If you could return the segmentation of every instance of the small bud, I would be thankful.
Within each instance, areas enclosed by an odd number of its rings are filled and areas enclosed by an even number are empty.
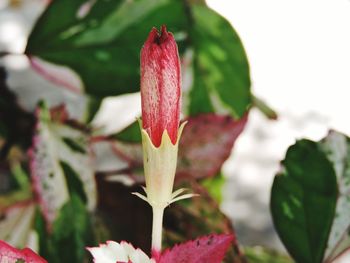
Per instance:
[[[160,34],[156,28],[152,29],[141,51],[141,91],[142,113],[142,127],[146,130],[152,141],[155,147],[160,147],[162,136],[166,129],[172,143],[176,145],[179,125],[181,97],[180,76],[180,65],[178,51],[176,43],[172,33],[166,31],[166,27],[162,26]]]

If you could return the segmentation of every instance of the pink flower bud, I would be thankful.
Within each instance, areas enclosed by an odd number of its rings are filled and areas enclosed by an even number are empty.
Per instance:
[[[142,113],[142,125],[150,137],[155,147],[160,147],[163,132],[167,130],[172,143],[175,145],[177,141],[180,113],[181,94],[180,79],[180,65],[177,45],[172,33],[167,32],[166,27],[162,26],[160,34],[156,28],[152,29],[141,51],[141,91]]]

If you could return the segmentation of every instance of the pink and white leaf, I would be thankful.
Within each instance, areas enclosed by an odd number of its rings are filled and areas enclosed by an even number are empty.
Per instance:
[[[43,60],[38,57],[33,56],[29,56],[29,60],[32,68],[45,79],[50,82],[58,86],[68,90],[74,93],[80,93],[83,91],[84,87],[83,83],[79,76],[75,72],[70,69],[66,67],[53,64]]]
[[[47,261],[39,256],[29,248],[25,248],[21,250],[15,248],[11,246],[5,242],[0,240],[0,262],[3,263],[16,263],[20,262],[31,263],[47,263]]]
[[[55,219],[59,210],[69,199],[69,194],[63,170],[59,162],[59,157],[58,148],[59,142],[52,131],[52,128],[50,122],[50,115],[48,110],[43,106],[38,108],[36,112],[37,120],[37,124],[35,134],[33,140],[33,145],[29,152],[30,160],[30,170],[34,188],[42,210],[42,212],[45,218],[49,229]]]
[[[35,205],[33,201],[30,200],[17,203],[0,211],[0,215],[2,218],[0,221],[0,240],[4,240],[9,243],[20,247],[27,245],[29,241],[32,230],[33,223],[35,216]]]
[[[69,199],[69,193],[65,175],[61,163],[63,162],[69,165],[76,173],[81,181],[88,198],[88,209],[93,210],[96,204],[96,189],[93,166],[88,147],[88,138],[81,131],[72,128],[62,123],[53,121],[46,106],[43,105],[37,108],[37,124],[32,147],[29,152],[30,160],[30,169],[34,188],[49,229],[50,229],[52,222],[56,219],[58,212]],[[66,141],[75,143],[79,150],[74,150]]]

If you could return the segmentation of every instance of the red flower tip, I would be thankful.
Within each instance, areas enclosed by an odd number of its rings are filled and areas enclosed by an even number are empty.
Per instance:
[[[145,46],[153,44],[160,45],[161,45],[167,41],[169,37],[173,39],[173,35],[167,31],[167,29],[165,25],[162,25],[160,34],[157,28],[153,27],[145,43]]]
[[[177,46],[172,33],[168,32],[166,26],[162,25],[160,34],[156,28],[152,29],[141,51],[141,91],[142,113],[142,125],[149,135],[153,144],[157,147],[160,146],[163,133],[166,129],[173,144],[176,144],[179,125],[181,92],[180,79],[180,64]]]

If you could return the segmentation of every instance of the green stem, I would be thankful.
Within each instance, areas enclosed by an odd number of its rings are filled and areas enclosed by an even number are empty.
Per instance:
[[[264,101],[253,95],[252,99],[253,103],[253,105],[261,111],[266,117],[270,119],[275,120],[278,118],[277,113],[267,104]]]
[[[163,220],[164,208],[162,207],[154,207],[156,206],[152,207],[153,216],[152,235],[152,250],[154,250],[160,252],[162,247],[162,232]]]

